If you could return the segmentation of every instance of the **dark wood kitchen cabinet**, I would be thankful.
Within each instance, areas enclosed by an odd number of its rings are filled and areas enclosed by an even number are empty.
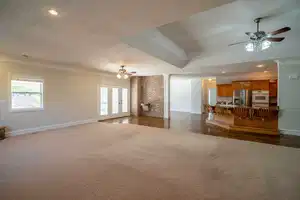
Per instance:
[[[269,80],[254,80],[256,81],[252,81],[252,90],[269,90]]]
[[[276,97],[277,95],[277,88],[278,88],[277,84],[277,80],[273,82],[270,82],[269,85],[269,96],[272,97]]]
[[[252,82],[250,81],[234,81],[233,80],[232,85],[233,90],[243,90],[241,89],[251,90],[252,88]]]
[[[217,85],[217,95],[220,97],[232,97],[233,95],[233,91],[232,84],[219,84],[221,85]]]

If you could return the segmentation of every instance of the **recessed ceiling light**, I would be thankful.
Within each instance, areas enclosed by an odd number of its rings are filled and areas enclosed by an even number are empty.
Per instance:
[[[255,66],[259,68],[261,68],[265,66],[262,64]]]
[[[58,16],[58,12],[54,9],[50,9],[49,11],[48,9],[48,13],[54,16]]]

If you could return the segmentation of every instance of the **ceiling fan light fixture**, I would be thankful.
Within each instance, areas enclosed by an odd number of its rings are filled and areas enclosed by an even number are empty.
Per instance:
[[[246,44],[245,47],[246,51],[251,52],[253,52],[255,48],[255,44],[252,42],[250,42]]]
[[[275,31],[271,32],[267,32],[260,30],[260,21],[264,18],[257,18],[253,21],[256,23],[257,27],[256,32],[245,32],[245,34],[249,37],[248,41],[237,42],[232,44],[227,45],[230,46],[241,44],[247,44],[244,46],[246,51],[251,52],[258,52],[263,51],[270,48],[273,43],[277,43],[281,42],[286,38],[284,37],[273,37],[273,36],[284,33],[291,30],[291,28],[289,27],[284,27]]]
[[[261,49],[262,51],[267,49],[270,48],[270,47],[272,43],[273,42],[267,41],[269,40],[264,40],[261,44]]]
[[[254,51],[256,52],[263,51],[271,47],[272,42],[271,42],[267,40],[262,40],[264,41],[250,42],[245,45],[245,50],[249,52],[254,52]]]
[[[125,67],[126,66],[122,65],[119,70],[117,76],[118,79],[123,79],[121,78],[125,79],[128,79],[130,75],[125,68]]]
[[[50,15],[54,16],[58,16],[59,14],[57,10],[53,9],[49,9],[48,12]]]

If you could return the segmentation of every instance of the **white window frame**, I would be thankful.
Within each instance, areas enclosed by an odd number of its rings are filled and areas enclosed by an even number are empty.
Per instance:
[[[9,85],[9,108],[10,112],[26,112],[39,111],[43,111],[44,109],[44,80],[40,78],[29,77],[25,76],[26,77],[20,76],[13,76],[10,78]],[[37,108],[12,108],[12,81],[15,81],[13,80],[19,81],[36,82],[42,83],[41,92],[41,107]]]

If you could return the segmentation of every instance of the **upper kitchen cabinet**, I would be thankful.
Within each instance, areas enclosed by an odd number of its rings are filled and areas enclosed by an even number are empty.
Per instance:
[[[270,82],[269,85],[269,96],[274,97],[278,96],[277,95],[277,80],[273,82]]]
[[[232,85],[233,90],[241,90],[243,89],[250,90],[252,89],[252,85],[251,81],[234,81],[233,80]]]
[[[217,85],[217,95],[220,97],[232,97],[233,95],[233,93],[232,84],[219,84],[221,85]]]
[[[269,90],[270,86],[269,88],[269,80],[255,80],[257,81],[252,81],[252,90]]]

